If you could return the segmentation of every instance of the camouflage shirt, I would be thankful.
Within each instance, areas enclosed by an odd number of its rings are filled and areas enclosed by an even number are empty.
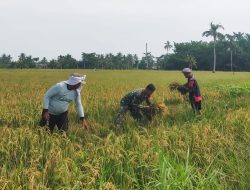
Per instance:
[[[138,105],[142,103],[144,101],[146,101],[149,105],[150,101],[150,96],[147,96],[143,95],[145,96],[142,95],[142,91],[146,89],[142,88],[139,88],[141,89],[137,89],[129,93],[122,98],[120,104],[121,106],[125,106]]]

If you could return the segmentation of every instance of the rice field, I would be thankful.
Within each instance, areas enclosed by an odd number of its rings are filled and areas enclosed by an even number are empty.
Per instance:
[[[204,98],[203,105],[203,115],[194,115],[186,98],[175,92],[169,92],[168,85],[172,82],[186,83],[186,80],[179,71],[135,71],[67,70],[0,70],[0,132],[1,136],[0,145],[0,189],[40,189],[96,189],[100,190],[131,189],[165,190],[172,189],[250,189],[250,73],[234,73],[218,72],[214,74],[210,72],[194,72],[198,81]],[[66,135],[56,132],[52,135],[38,125],[41,114],[43,96],[47,89],[59,81],[66,80],[69,74],[77,72],[87,75],[87,80],[82,92],[82,99],[87,118],[91,126],[91,130],[82,130],[74,106],[69,107],[69,130]],[[142,127],[128,116],[123,131],[114,130],[113,120],[119,107],[119,102],[123,95],[132,90],[140,87],[144,87],[149,83],[154,83],[157,89],[153,95],[153,101],[159,103],[165,103],[168,109],[168,115],[154,117],[153,122]]]

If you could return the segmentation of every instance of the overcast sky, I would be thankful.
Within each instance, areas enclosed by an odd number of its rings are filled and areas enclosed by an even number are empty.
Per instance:
[[[10,54],[16,59],[21,52],[37,57],[56,58],[59,54],[64,55],[68,53],[80,60],[81,52],[114,53],[120,52],[137,54],[141,57],[145,49],[145,44],[147,41],[149,50],[153,55],[158,56],[165,53],[164,46],[164,42],[168,41],[173,42],[188,42],[192,40],[211,40],[202,37],[202,32],[209,29],[209,22],[220,23],[225,27],[224,33],[241,32],[250,33],[250,17],[249,13],[250,5],[250,0],[210,0],[206,1],[202,0],[0,0],[0,54],[5,53]]]

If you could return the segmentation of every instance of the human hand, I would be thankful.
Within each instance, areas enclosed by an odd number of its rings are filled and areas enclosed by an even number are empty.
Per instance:
[[[48,120],[49,120],[49,114],[48,110],[43,110],[42,117],[43,119]]]
[[[87,121],[85,120],[87,119],[83,119],[82,122],[82,126],[80,126],[84,129],[89,129],[90,127]]]

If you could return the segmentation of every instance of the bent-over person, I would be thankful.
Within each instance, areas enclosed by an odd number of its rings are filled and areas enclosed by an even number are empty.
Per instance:
[[[82,127],[84,128],[88,128],[88,125],[84,117],[84,110],[81,101],[81,93],[80,95],[82,85],[85,84],[86,75],[83,75],[75,73],[70,75],[68,80],[60,82],[53,86],[45,93],[43,102],[43,106],[42,117],[40,122],[40,126],[45,126],[47,123],[52,134],[55,126],[57,126],[60,131],[68,131],[68,109],[71,102],[74,101],[76,106],[77,111],[80,118]]]
[[[117,115],[115,119],[115,123],[116,127],[122,127],[122,126],[124,122],[127,111],[129,111],[132,117],[136,120],[140,122],[142,121],[143,115],[145,115],[149,121],[151,118],[144,114],[141,110],[141,108],[144,106],[140,105],[145,101],[148,106],[152,105],[151,104],[150,98],[154,91],[155,91],[155,87],[153,84],[149,84],[145,87],[147,88],[143,88],[137,89],[129,93],[122,98],[120,102],[120,108]]]

